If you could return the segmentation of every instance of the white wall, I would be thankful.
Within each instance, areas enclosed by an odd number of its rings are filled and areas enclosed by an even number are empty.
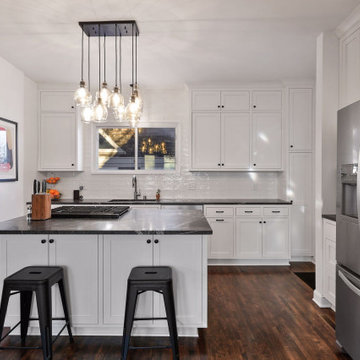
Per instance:
[[[0,221],[12,218],[23,214],[24,208],[24,197],[23,193],[24,175],[23,167],[24,137],[24,74],[2,58],[0,58],[0,117],[17,122],[18,124],[18,158],[19,180],[15,182],[0,182]]]
[[[278,198],[278,173],[259,173],[253,174],[237,172],[216,173],[202,172],[193,173],[188,171],[190,167],[190,129],[189,98],[188,91],[184,89],[156,90],[148,90],[143,92],[145,107],[143,121],[156,122],[170,122],[179,123],[181,132],[180,141],[180,150],[179,158],[181,167],[180,172],[169,175],[138,175],[138,181],[142,194],[154,199],[156,189],[161,188],[163,198]],[[131,186],[131,175],[99,175],[91,174],[91,157],[92,143],[90,126],[86,126],[84,135],[85,171],[80,173],[62,173],[56,174],[61,177],[58,187],[64,198],[71,198],[73,189],[78,188],[80,184],[85,186],[84,196],[89,199],[94,198],[130,198],[134,195]],[[55,85],[39,85],[41,89],[60,88]],[[48,174],[39,174],[39,180],[41,175],[52,175]]]

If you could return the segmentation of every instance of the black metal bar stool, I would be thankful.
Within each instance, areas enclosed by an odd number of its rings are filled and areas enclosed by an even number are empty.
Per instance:
[[[126,305],[123,336],[122,355],[123,360],[127,359],[128,350],[135,349],[172,348],[173,358],[177,360],[179,359],[178,339],[172,281],[172,271],[170,267],[162,266],[154,266],[152,267],[137,267],[133,268],[128,279]],[[167,320],[169,329],[171,346],[162,346],[134,347],[130,346],[131,331],[133,326],[133,322],[141,320]],[[166,312],[166,317],[144,318],[134,318],[135,314],[137,299],[138,295],[148,291],[153,291],[163,295]]]
[[[0,337],[3,331],[7,308],[10,296],[20,293],[20,321],[6,334],[0,339],[0,343],[16,328],[20,325],[21,331],[21,342],[22,346],[0,347],[0,350],[15,349],[43,349],[43,359],[48,360],[52,359],[52,345],[58,338],[65,328],[67,328],[71,343],[73,340],[67,303],[64,285],[64,275],[62,267],[52,266],[31,266],[24,268],[8,277],[4,281],[0,311]],[[36,347],[26,347],[25,343],[28,330],[29,321],[38,320],[40,325],[41,340],[42,346]],[[52,318],[52,310],[51,287],[57,283],[59,287],[64,313],[64,318]],[[52,341],[52,320],[65,320],[65,324],[57,335]],[[33,292],[35,292],[36,296],[39,318],[30,318],[30,314]]]

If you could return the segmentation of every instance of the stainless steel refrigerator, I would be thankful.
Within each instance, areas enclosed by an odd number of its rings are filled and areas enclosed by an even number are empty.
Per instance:
[[[360,101],[341,109],[338,113],[337,178],[336,257],[337,261],[336,276],[336,340],[353,359],[360,360],[360,227],[358,215],[358,209],[360,209],[360,176],[358,169],[360,150]]]

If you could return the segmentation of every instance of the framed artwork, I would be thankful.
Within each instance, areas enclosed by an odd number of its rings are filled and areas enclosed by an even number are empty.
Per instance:
[[[0,117],[0,182],[18,181],[18,160],[17,127],[17,123]]]

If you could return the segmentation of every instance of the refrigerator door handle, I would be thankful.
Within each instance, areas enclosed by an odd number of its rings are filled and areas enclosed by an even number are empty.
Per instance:
[[[360,289],[356,287],[353,283],[349,281],[345,275],[339,270],[338,269],[338,274],[340,278],[345,284],[351,290],[358,296],[360,297]]]

